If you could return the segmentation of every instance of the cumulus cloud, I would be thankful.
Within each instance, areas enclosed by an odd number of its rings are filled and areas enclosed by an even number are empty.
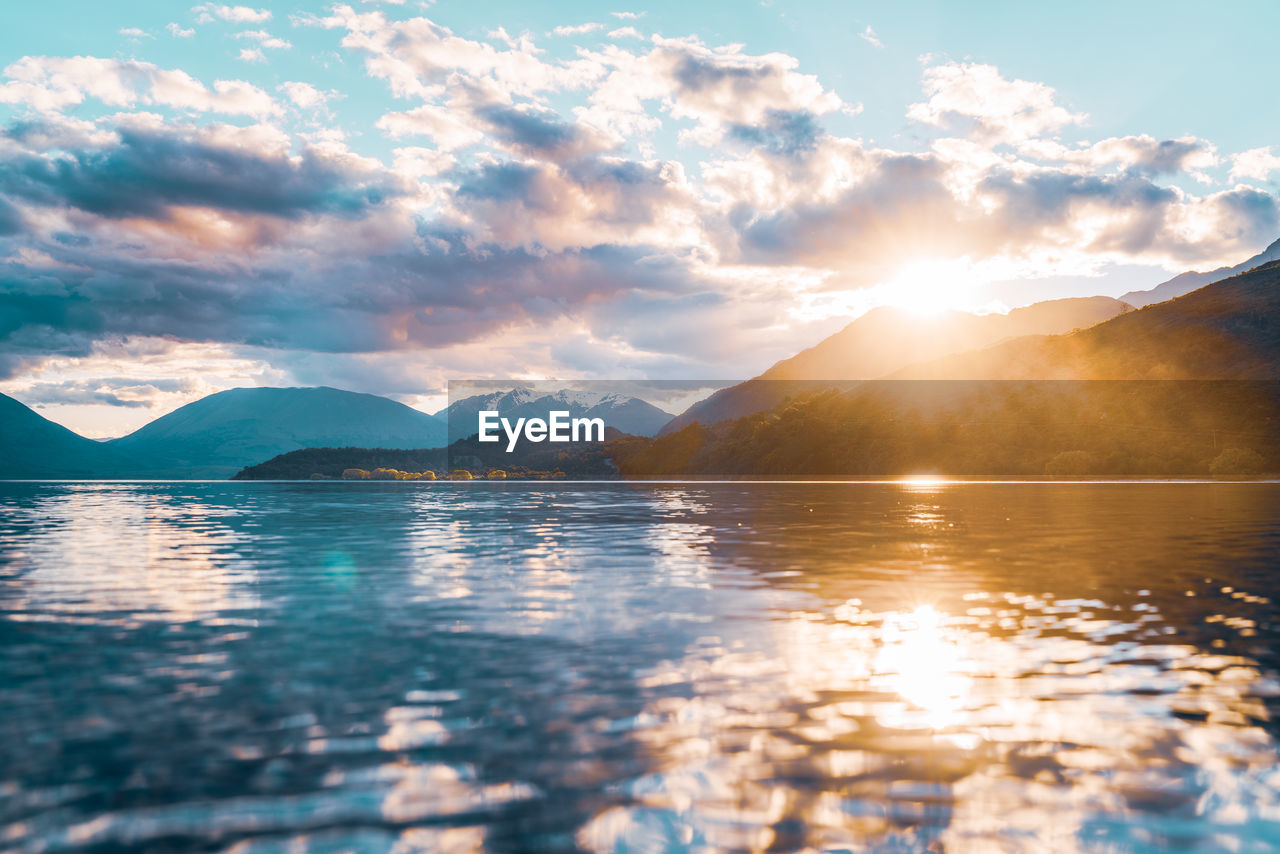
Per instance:
[[[119,34],[134,39],[145,39],[154,38],[154,36],[146,31],[136,27],[128,27],[119,30]]]
[[[171,22],[166,25],[166,29],[174,38],[190,38],[194,36],[195,32],[194,28],[184,28],[175,22]]]
[[[167,390],[179,385],[181,381],[173,380],[142,384],[130,379],[117,377],[88,380],[34,383],[23,389],[24,402],[28,405],[40,408],[50,405],[101,405],[132,408],[149,408],[155,395],[163,389]]]
[[[240,32],[236,34],[236,39],[246,39],[258,42],[261,48],[268,49],[292,49],[292,44],[286,40],[273,36],[265,30],[254,30]]]
[[[11,199],[47,207],[69,207],[97,216],[115,219],[135,217],[168,218],[173,208],[192,207],[239,213],[254,213],[294,219],[314,212],[351,217],[377,206],[396,193],[394,181],[384,172],[367,172],[352,162],[307,149],[299,155],[290,155],[271,130],[225,126],[196,129],[141,123],[118,127],[108,143],[69,153],[22,148],[0,160],[0,192]],[[11,141],[39,144],[42,139],[37,126],[8,135]]]
[[[1213,180],[1204,172],[1219,164],[1215,146],[1210,142],[1193,137],[1159,140],[1149,135],[1137,135],[1102,140],[1096,143],[1065,146],[1054,140],[1039,139],[1022,142],[1018,147],[1022,154],[1044,160],[1076,164],[1093,169],[1099,169],[1114,166],[1148,175],[1170,175],[1185,172],[1205,182]]]
[[[161,383],[200,352],[219,386],[260,382],[327,382],[406,396],[442,384],[448,373],[621,372],[692,376],[759,368],[833,331],[901,269],[919,258],[952,259],[1001,278],[1093,274],[1109,264],[1150,264],[1173,270],[1237,262],[1275,237],[1280,224],[1275,196],[1244,182],[1269,180],[1280,160],[1269,147],[1222,158],[1210,140],[1130,135],[1081,140],[1084,115],[1063,105],[1049,84],[1009,78],[989,64],[938,62],[923,67],[923,97],[906,112],[926,133],[918,148],[899,150],[836,134],[831,118],[857,109],[790,55],[628,31],[549,53],[528,33],[466,37],[422,15],[399,21],[370,6],[337,5],[324,16],[297,20],[328,29],[344,51],[323,61],[356,63],[390,96],[373,129],[336,120],[344,95],[306,80],[272,81],[272,94],[245,80],[202,82],[186,72],[138,61],[87,57],[25,57],[4,68],[0,101],[21,107],[0,133],[0,374],[57,407],[99,403],[126,412],[137,399],[171,403],[208,388],[168,389]],[[205,5],[195,14],[232,23],[262,23],[267,10]],[[244,50],[283,49],[287,43],[256,26],[236,28]],[[563,40],[604,31],[604,26],[577,24],[552,31]],[[394,149],[375,158],[354,151],[372,135]],[[138,390],[113,381],[137,375]]]
[[[265,9],[256,9],[244,6],[234,6],[215,4],[205,4],[192,7],[192,11],[197,17],[198,23],[211,23],[217,20],[234,23],[264,23],[272,18],[272,11]]]
[[[449,151],[476,143],[484,138],[483,133],[449,108],[435,105],[424,105],[407,111],[389,113],[378,119],[377,126],[396,139],[417,134],[428,136],[440,150]]]
[[[822,86],[815,76],[799,73],[797,59],[783,54],[750,55],[739,46],[711,47],[696,39],[671,39],[654,36],[652,49],[639,54],[614,47],[584,56],[599,66],[603,77],[589,97],[589,105],[577,113],[581,119],[624,138],[654,131],[660,124],[649,109],[655,102],[670,118],[693,122],[682,133],[683,140],[713,147],[728,135],[742,140],[750,136],[752,126],[771,126],[773,137],[789,126],[808,134],[810,125],[806,118],[828,114],[845,106],[839,97]]]
[[[604,29],[603,24],[596,22],[589,22],[583,24],[571,26],[558,26],[554,28],[553,33],[558,36],[570,36],[586,34]]]
[[[907,116],[923,123],[949,129],[961,129],[968,133],[980,136],[993,143],[1006,142],[1014,143],[1055,133],[1065,127],[1083,122],[1087,116],[1071,112],[1055,102],[1056,92],[1044,83],[1004,78],[995,66],[975,63],[948,62],[927,68],[924,75],[926,101],[910,105]]]
[[[883,44],[871,26],[867,25],[865,29],[859,34],[859,38],[876,48],[883,48]]]
[[[322,108],[333,94],[321,90],[312,85],[302,81],[287,81],[277,86],[278,90],[283,92],[298,108],[305,110],[313,110]]]
[[[89,97],[113,107],[131,107],[139,105],[154,105],[199,112],[214,112],[264,118],[278,109],[268,94],[252,84],[237,80],[215,80],[211,88],[180,69],[163,69],[148,62],[82,56],[66,57],[23,57],[3,70],[4,83],[0,83],[0,103],[25,106],[43,112],[56,112],[80,105]]]
[[[1231,181],[1250,180],[1265,181],[1269,179],[1272,174],[1280,170],[1280,155],[1274,154],[1272,145],[1249,150],[1232,156]]]

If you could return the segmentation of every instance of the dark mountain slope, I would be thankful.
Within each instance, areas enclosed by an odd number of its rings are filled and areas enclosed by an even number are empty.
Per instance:
[[[877,378],[917,362],[929,361],[945,355],[981,348],[1005,339],[1026,335],[1059,333],[1090,326],[1128,311],[1130,306],[1109,296],[1045,301],[1001,314],[979,315],[953,310],[926,318],[897,307],[881,307],[868,312],[817,345],[774,365],[758,378],[719,391],[672,419],[662,432],[669,433],[695,422],[711,424],[771,408],[790,396],[811,391],[829,382]]]
[[[1261,380],[1280,379],[1280,260],[1212,284],[1184,296],[1126,314],[1069,335],[1027,337],[909,367],[892,375],[894,379],[1246,379]]]
[[[81,436],[45,418],[11,397],[0,395],[0,478],[77,478],[123,476],[133,468],[133,463],[123,454],[101,443]]]
[[[1181,296],[1207,285],[1248,271],[1264,264],[1280,259],[1280,240],[1276,240],[1260,253],[1235,266],[1219,268],[1208,272],[1186,272],[1150,289],[1130,292],[1124,295],[1120,299],[1136,307],[1140,307],[1161,302]]]
[[[283,453],[308,447],[426,448],[446,445],[446,427],[439,419],[383,397],[324,388],[248,388],[227,390],[198,400],[156,420],[129,435],[108,444],[139,461],[141,475],[159,477],[229,477],[243,467],[261,462]]]

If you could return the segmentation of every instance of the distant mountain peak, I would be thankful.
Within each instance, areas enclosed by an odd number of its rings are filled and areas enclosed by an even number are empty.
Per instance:
[[[1280,237],[1270,244],[1261,252],[1232,267],[1221,267],[1208,272],[1187,271],[1149,289],[1126,293],[1120,299],[1138,308],[1176,298],[1208,285],[1249,271],[1255,268],[1280,259]]]
[[[476,415],[483,410],[497,410],[504,418],[545,417],[552,410],[568,410],[573,417],[599,417],[605,421],[606,426],[628,434],[649,436],[654,434],[671,418],[671,414],[640,398],[616,393],[567,388],[545,391],[518,386],[508,390],[477,394],[454,401],[435,416],[448,421],[450,440],[464,439],[477,431]]]

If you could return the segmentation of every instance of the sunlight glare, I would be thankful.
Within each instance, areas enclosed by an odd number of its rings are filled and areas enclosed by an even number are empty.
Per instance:
[[[877,660],[876,671],[887,679],[890,687],[901,697],[922,712],[922,716],[909,715],[910,719],[933,729],[943,728],[954,722],[962,701],[969,691],[970,679],[963,673],[964,659],[957,645],[948,635],[943,625],[943,616],[930,605],[922,605],[909,612],[887,616],[883,625],[883,645]]]
[[[915,488],[933,490],[950,484],[947,478],[937,475],[919,474],[921,475],[911,475],[901,478],[900,483],[905,487],[909,489]]]
[[[975,291],[981,283],[967,259],[922,259],[906,263],[883,287],[886,292],[887,302],[923,317],[933,317],[949,310],[970,308],[976,297]]]

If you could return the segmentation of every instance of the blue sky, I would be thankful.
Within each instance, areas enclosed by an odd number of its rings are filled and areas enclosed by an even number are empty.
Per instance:
[[[732,377],[749,375],[834,331],[876,303],[991,310],[1061,296],[1119,293],[1153,285],[1181,270],[1238,263],[1279,236],[1280,118],[1270,106],[1280,6],[1267,3],[662,3],[609,7],[586,3],[90,4],[53,1],[22,8],[0,33],[0,265],[0,389],[91,435],[115,435],[200,395],[234,385],[327,384],[390,395],[430,410],[450,377]]]

